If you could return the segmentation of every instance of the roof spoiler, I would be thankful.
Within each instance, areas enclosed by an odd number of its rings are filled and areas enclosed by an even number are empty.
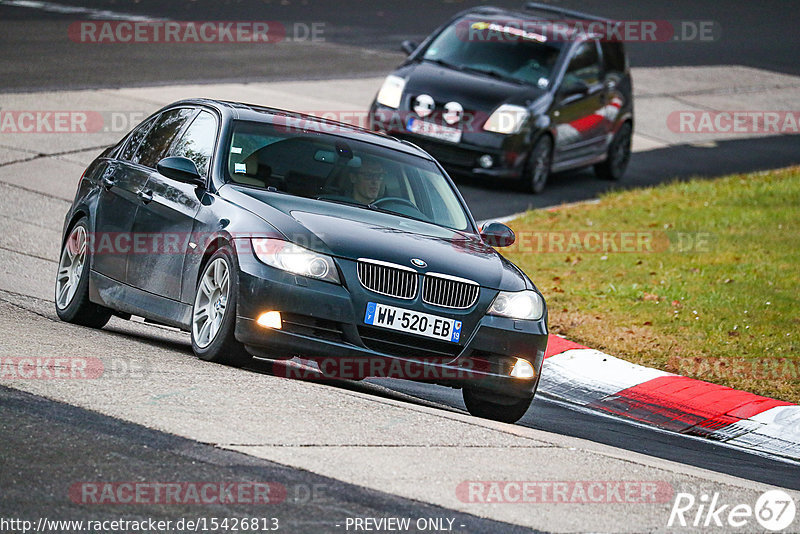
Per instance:
[[[535,11],[556,14],[565,17],[569,17],[577,19],[601,21],[606,22],[613,22],[609,19],[576,11],[536,2],[527,2],[523,5],[523,9],[527,11]]]

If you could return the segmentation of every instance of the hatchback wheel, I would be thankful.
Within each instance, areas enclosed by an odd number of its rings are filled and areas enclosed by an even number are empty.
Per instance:
[[[543,135],[535,144],[531,152],[526,170],[523,175],[523,186],[526,191],[535,194],[541,193],[544,189],[550,174],[551,163],[552,159],[552,139],[547,135]]]
[[[520,399],[508,397],[501,397],[497,396],[490,400],[470,389],[464,388],[462,391],[464,402],[469,413],[474,416],[509,423],[514,423],[523,417],[532,403],[533,397],[526,399]]]
[[[625,122],[615,135],[608,149],[606,160],[594,166],[596,175],[602,179],[611,180],[617,180],[621,179],[627,168],[630,159],[632,138],[632,126],[630,122]]]
[[[202,360],[240,366],[252,358],[234,337],[236,313],[236,297],[238,290],[238,280],[233,256],[229,249],[226,247],[219,250],[209,259],[199,279],[193,306],[191,336],[193,351]]]
[[[88,237],[88,218],[82,217],[72,228],[62,248],[55,285],[55,304],[58,317],[64,321],[89,327],[100,328],[106,324],[112,315],[112,311],[89,301],[90,244]]]

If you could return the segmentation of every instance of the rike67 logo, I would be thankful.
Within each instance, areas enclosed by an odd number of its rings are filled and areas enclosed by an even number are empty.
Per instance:
[[[767,491],[758,497],[754,505],[722,503],[718,491],[712,495],[704,494],[697,498],[691,493],[677,493],[667,525],[669,527],[699,527],[705,530],[716,527],[728,530],[744,528],[748,531],[752,531],[756,521],[761,528],[774,532],[782,531],[792,525],[796,514],[796,505],[794,499],[784,491],[775,489]]]

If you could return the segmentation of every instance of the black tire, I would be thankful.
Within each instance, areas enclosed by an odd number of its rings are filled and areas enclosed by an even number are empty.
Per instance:
[[[191,327],[190,331],[193,351],[197,357],[205,361],[235,366],[241,366],[251,360],[252,356],[245,350],[244,346],[235,339],[234,335],[238,289],[238,267],[230,247],[224,246],[215,252],[204,266],[198,281],[192,311]],[[198,335],[202,329],[196,327],[199,303],[203,302],[205,295],[200,299],[199,294],[205,277],[209,274],[210,270],[216,268],[218,260],[224,262],[228,270],[228,286],[226,299],[222,309],[222,317],[217,328],[208,340],[204,339],[198,340]],[[208,308],[214,307],[209,300]],[[213,321],[210,316],[207,321]]]
[[[606,159],[602,162],[595,165],[594,169],[597,176],[602,179],[616,181],[622,178],[630,161],[632,137],[632,125],[629,121],[624,123],[616,133],[609,146]]]
[[[544,189],[550,174],[552,159],[553,140],[549,135],[542,135],[537,141],[531,151],[522,179],[522,186],[524,191],[535,194],[540,194]]]
[[[473,416],[508,423],[514,423],[523,417],[532,403],[533,397],[525,399],[495,397],[502,402],[494,402],[489,400],[472,390],[467,388],[463,388],[462,393],[464,402],[469,413]]]
[[[54,300],[57,315],[62,321],[94,328],[102,328],[109,320],[113,314],[112,310],[91,302],[89,298],[89,276],[91,265],[91,247],[88,238],[89,233],[88,218],[84,216],[72,225],[69,230],[61,250],[56,278]],[[78,242],[73,240],[79,232],[83,232],[83,241],[82,250],[83,258],[78,268],[73,269],[75,257],[82,251],[74,249]],[[64,268],[65,261],[70,261],[70,267]],[[72,252],[76,254],[71,260],[69,256]],[[69,291],[74,283],[74,292]]]

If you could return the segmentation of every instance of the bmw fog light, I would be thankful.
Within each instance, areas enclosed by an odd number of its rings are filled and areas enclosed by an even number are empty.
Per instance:
[[[478,161],[480,166],[485,169],[491,168],[494,164],[494,160],[492,156],[488,154],[485,154],[480,157]]]
[[[511,377],[520,378],[535,378],[535,372],[533,367],[529,361],[519,358],[518,358],[510,374]]]
[[[269,311],[263,313],[258,317],[256,321],[258,325],[266,328],[281,329],[282,327],[282,321],[280,312],[276,311]]]

